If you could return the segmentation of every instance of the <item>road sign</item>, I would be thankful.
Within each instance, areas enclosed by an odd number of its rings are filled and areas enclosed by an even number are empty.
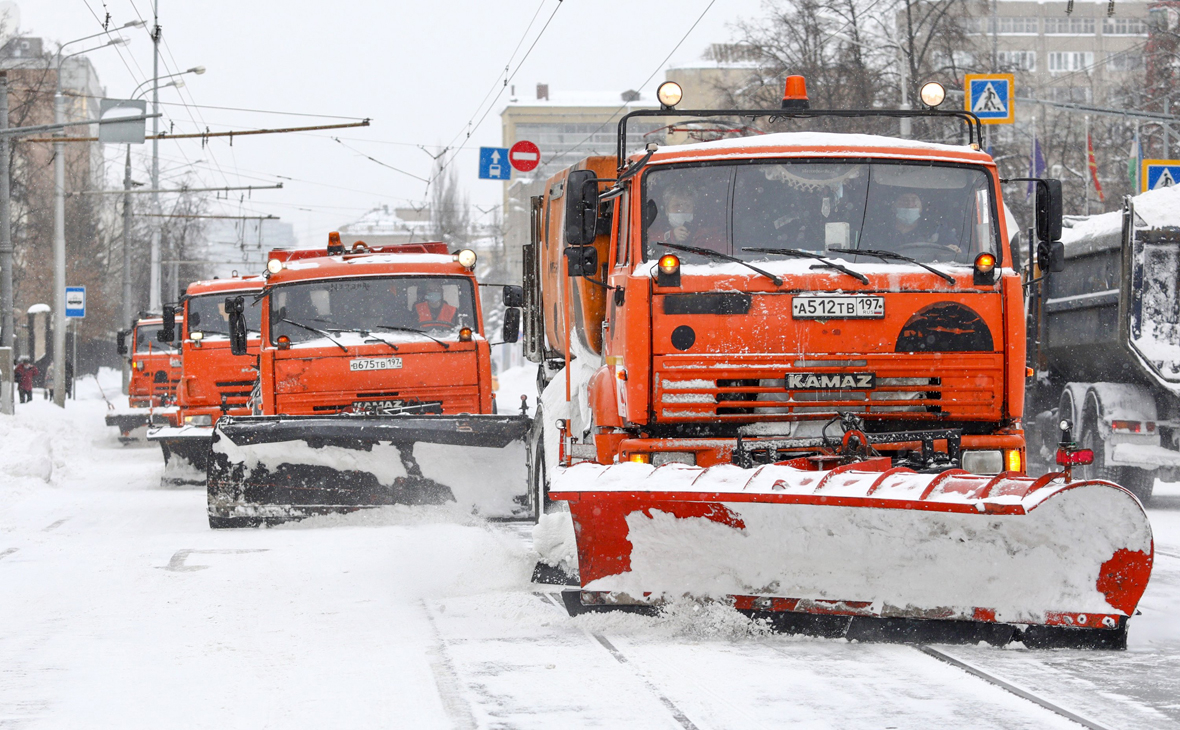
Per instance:
[[[68,318],[84,318],[86,307],[86,295],[84,286],[78,286],[76,287],[66,287],[66,293],[65,316]]]
[[[481,147],[479,159],[479,179],[509,180],[511,176],[511,168],[508,157],[509,149],[505,148]]]
[[[1173,186],[1180,184],[1180,160],[1143,159],[1140,178],[1141,192]]]
[[[534,170],[540,163],[540,151],[537,145],[528,140],[521,140],[516,143],[510,148],[509,155],[509,160],[513,168],[523,172],[528,172]]]
[[[107,123],[99,125],[99,142],[106,144],[143,144],[145,140],[145,130],[146,120],[139,119],[135,121]],[[100,102],[100,119],[107,120],[118,119],[124,117],[143,117],[146,113],[146,100],[133,100],[111,99],[103,98]]]
[[[1009,124],[1015,122],[1014,105],[1015,95],[1013,74],[968,74],[964,76],[966,110],[975,113],[984,124]]]

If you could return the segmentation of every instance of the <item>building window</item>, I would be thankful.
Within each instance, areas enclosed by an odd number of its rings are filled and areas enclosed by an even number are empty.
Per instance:
[[[1094,65],[1094,52],[1049,52],[1048,57],[1048,70],[1052,73],[1087,71]]]
[[[1096,20],[1092,17],[1051,17],[1045,19],[1045,35],[1094,35],[1096,31]]]
[[[1143,19],[1122,17],[1120,18],[1104,18],[1103,29],[1103,35],[1147,35],[1147,24]]]
[[[1000,66],[1008,69],[1031,72],[1036,72],[1036,51],[999,51],[997,55],[997,61]]]
[[[1137,70],[1143,68],[1143,57],[1141,53],[1125,52],[1120,53],[1107,54],[1107,68],[1112,71],[1124,72]]]
[[[1039,31],[1039,19],[1035,17],[998,17],[998,35],[1037,35]],[[975,17],[963,19],[964,29],[970,33],[989,35],[993,32],[994,25],[991,17]]]

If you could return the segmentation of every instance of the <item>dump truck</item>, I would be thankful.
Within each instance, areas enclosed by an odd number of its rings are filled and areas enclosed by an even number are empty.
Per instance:
[[[332,232],[327,249],[271,251],[265,285],[256,296],[261,313],[261,338],[253,416],[224,416],[215,426],[207,475],[209,521],[212,528],[252,526],[387,505],[447,505],[491,519],[533,519],[537,509],[527,495],[526,439],[532,423],[526,413],[495,414],[489,340],[485,337],[473,250],[451,251],[441,241],[370,247],[359,241],[346,249]],[[249,297],[228,297],[233,352],[245,356],[242,309]],[[519,327],[519,286],[504,291],[509,307],[503,340],[515,341]]]
[[[182,368],[176,394],[177,413],[176,423],[149,431],[148,439],[160,444],[165,462],[162,486],[205,486],[208,456],[214,425],[222,415],[248,415],[252,412],[249,403],[257,378],[255,363],[248,358],[236,356],[231,352],[225,297],[240,295],[246,296],[245,317],[247,354],[257,356],[260,339],[260,309],[253,299],[265,283],[262,276],[240,276],[235,273],[232,277],[194,282],[189,285],[178,306],[164,306],[165,314],[176,311]],[[162,330],[159,337],[169,337],[172,333]]]
[[[1064,419],[1076,424],[1081,444],[1096,454],[1093,463],[1081,469],[1085,477],[1111,480],[1130,488],[1144,503],[1150,499],[1156,477],[1169,481],[1180,480],[1180,255],[1180,188],[1164,188],[1124,199],[1120,210],[1072,220],[1063,237],[1065,266],[1062,271],[1049,273],[1043,295],[1030,301],[1030,340],[1029,365],[1037,375],[1028,390],[1029,443],[1044,468],[1053,461],[1057,424]]]
[[[120,441],[125,444],[141,440],[134,434],[151,426],[172,423],[175,419],[175,396],[181,369],[181,356],[177,342],[172,338],[161,340],[158,335],[165,329],[162,316],[143,313],[127,330],[116,333],[116,348],[119,355],[127,357],[131,372],[128,388],[130,410],[107,413],[106,425],[118,428]]]
[[[537,531],[539,581],[564,571],[574,584],[561,593],[570,614],[604,610],[656,611],[674,600],[722,601],[778,630],[889,641],[1023,641],[1030,646],[1124,647],[1127,623],[1148,581],[1153,557],[1151,530],[1140,502],[1116,483],[1072,476],[1092,455],[1077,445],[1072,428],[1060,431],[1056,457],[1064,469],[1038,478],[1026,476],[1022,423],[1026,373],[1024,295],[1013,262],[997,165],[981,148],[981,124],[970,111],[810,110],[802,78],[789,78],[781,110],[682,110],[661,90],[662,109],[632,111],[619,121],[617,155],[590,157],[552,176],[532,203],[532,235],[524,252],[525,352],[539,367],[542,400],[532,440],[530,484],[552,507]],[[626,150],[629,122],[672,119],[674,130],[728,117],[745,121],[711,129],[753,128],[758,134]],[[836,131],[776,131],[775,125],[893,122],[908,116],[916,128],[954,129],[940,142]],[[1039,180],[1037,231],[1051,258],[1060,247],[1060,182]]]

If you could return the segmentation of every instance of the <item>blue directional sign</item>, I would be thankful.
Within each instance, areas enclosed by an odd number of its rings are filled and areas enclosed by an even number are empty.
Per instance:
[[[66,287],[65,306],[65,316],[68,318],[84,318],[86,311],[86,295],[84,286],[77,286],[75,287]]]
[[[1013,122],[1015,117],[1013,101],[1014,95],[1014,74],[967,74],[964,78],[966,90],[965,98],[967,111],[971,111],[985,124],[1004,124]]]
[[[1155,189],[1180,185],[1180,160],[1146,159],[1142,161],[1141,182],[1141,192]]]
[[[479,159],[479,179],[509,180],[511,176],[511,166],[509,162],[509,148],[481,147]]]

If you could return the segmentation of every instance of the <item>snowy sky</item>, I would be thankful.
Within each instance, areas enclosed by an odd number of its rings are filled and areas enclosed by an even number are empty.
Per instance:
[[[420,178],[429,178],[433,159],[417,145],[438,149],[464,140],[468,120],[478,121],[489,105],[481,104],[511,57],[518,96],[531,98],[539,81],[555,90],[620,92],[638,85],[653,72],[709,4],[711,0],[514,0],[443,0],[435,2],[352,0],[329,4],[297,0],[253,0],[189,2],[161,1],[160,22],[164,32],[160,76],[202,64],[206,74],[185,76],[185,88],[161,90],[162,110],[176,133],[336,123],[341,120],[189,107],[180,104],[372,118],[371,128],[235,139],[232,147],[222,139],[203,149],[199,140],[161,142],[162,175],[177,182],[186,171],[195,171],[194,182],[210,185],[286,184],[285,190],[254,193],[252,200],[214,203],[218,212],[233,214],[274,214],[293,224],[301,245],[320,245],[327,231],[354,220],[374,206],[425,200],[425,183],[367,160],[360,152]],[[101,31],[100,18],[110,12],[112,28],[151,14],[151,0],[18,0],[21,32],[57,43]],[[125,97],[152,73],[152,45],[145,29],[128,29],[129,47],[100,49],[89,54],[110,97]],[[501,184],[477,179],[477,147],[501,142],[500,113],[509,95],[504,92],[456,158],[461,184],[474,203],[486,209],[500,202]],[[710,43],[730,40],[732,21],[759,15],[761,0],[717,0],[670,60],[671,64],[696,60]],[[110,149],[111,171],[121,177],[121,152]],[[663,76],[662,69],[643,90],[648,99]],[[537,44],[522,64],[521,58],[535,39]],[[150,156],[150,144],[135,152]]]

